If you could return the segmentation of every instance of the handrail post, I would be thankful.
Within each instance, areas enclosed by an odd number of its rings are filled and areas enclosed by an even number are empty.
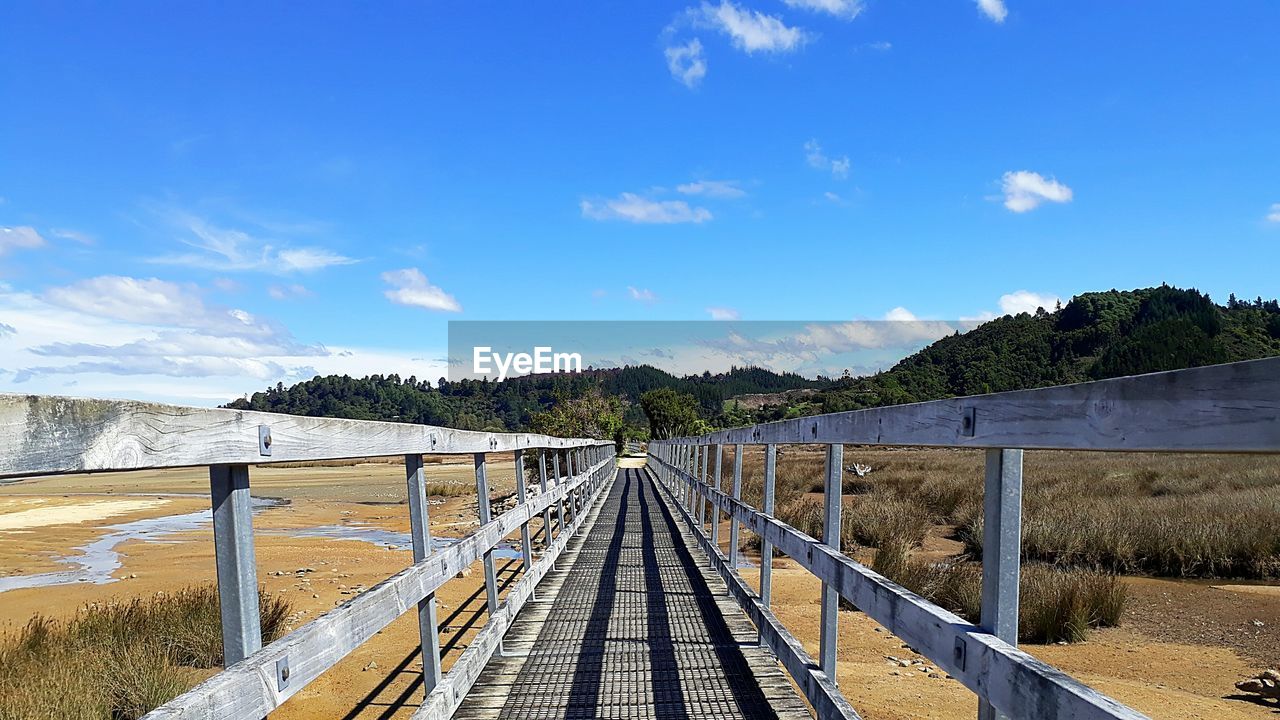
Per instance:
[[[686,509],[692,514],[694,511],[694,503],[696,496],[696,492],[695,483],[697,482],[698,458],[701,451],[701,447],[695,444],[690,446],[690,456],[691,462],[687,474],[690,481],[686,483]]]
[[[486,453],[481,452],[474,455],[475,473],[479,520],[481,527],[491,521],[491,512],[486,469]],[[494,617],[498,611],[499,601],[495,566],[492,547],[484,551],[482,562],[484,571],[488,614],[490,618]],[[498,651],[501,656],[501,642]]]
[[[248,465],[213,465],[209,467],[215,548],[215,559],[220,605],[224,666],[228,667],[260,649],[262,644],[249,478]]]
[[[575,478],[575,469],[576,467],[574,451],[571,449],[566,452],[566,483],[571,485]],[[578,516],[576,503],[577,493],[577,488],[569,490],[568,501],[569,517],[572,524],[576,525]],[[580,467],[576,470],[580,471]]]
[[[517,501],[523,506],[528,500],[524,461],[524,450],[517,449],[513,452],[516,478]],[[529,574],[533,564],[531,538],[529,525],[530,519],[526,518],[520,525],[523,572]],[[536,586],[531,592],[531,600],[536,600]]]
[[[708,472],[710,445],[702,445],[701,465],[698,473],[697,482],[698,518],[698,528],[700,533],[706,533],[705,523],[707,518],[707,496],[705,491],[708,484]]]
[[[719,543],[720,510],[718,502],[711,502],[710,506],[711,514],[711,540],[712,548],[718,550]],[[714,469],[714,486],[716,491],[720,493],[722,486],[722,468],[723,444],[715,444],[714,449],[715,456]],[[709,558],[709,562],[714,568],[714,553]]]
[[[412,549],[414,564],[421,562],[431,553],[431,542],[429,522],[428,499],[423,459],[421,454],[407,454],[404,458],[406,470],[408,504],[410,513]],[[435,592],[431,592],[418,602],[418,617],[423,669],[424,693],[429,694],[438,685],[442,677],[441,669]]]
[[[731,509],[730,516],[729,547],[729,567],[737,570],[739,551],[739,522],[735,513]],[[735,501],[741,501],[742,471],[744,445],[740,443],[735,445],[735,452],[733,468],[732,495]]]
[[[566,526],[564,511],[564,503],[562,499],[558,499],[555,504],[556,510],[557,537],[565,532]],[[560,469],[560,451],[556,450],[552,453],[553,463],[553,475],[555,480],[557,491],[561,490],[564,484]]]
[[[981,612],[980,625],[995,636],[1013,645],[1017,645],[1020,563],[1022,473],[1023,451],[1019,449],[988,449],[986,453],[984,492],[984,523]],[[978,720],[996,720],[1005,716],[980,697]]]
[[[776,464],[776,444],[766,444],[765,468],[762,505],[762,511],[765,515],[772,516],[774,512],[774,499]],[[760,535],[761,550],[760,559],[760,600],[763,607],[769,608],[771,596],[771,578],[773,547],[772,542],[764,535]],[[767,647],[762,634],[759,641],[761,645]]]
[[[550,505],[549,504],[543,508],[544,540],[544,549],[550,549],[553,540],[552,533],[552,526]],[[546,459],[546,449],[542,448],[539,452],[539,476],[542,493],[545,494],[548,492],[548,485]]]
[[[841,521],[843,444],[835,443],[827,446],[824,491],[824,543],[838,553],[841,546]],[[836,679],[839,593],[837,589],[825,580],[822,584],[821,606],[820,667],[834,683]]]

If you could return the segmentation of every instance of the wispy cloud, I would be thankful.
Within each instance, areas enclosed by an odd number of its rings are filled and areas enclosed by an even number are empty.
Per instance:
[[[807,163],[813,168],[825,171],[829,171],[834,179],[842,180],[848,177],[851,166],[848,156],[831,157],[826,154],[819,142],[815,139],[811,139],[804,144],[804,149]]]
[[[1002,296],[999,300],[999,306],[1002,314],[1035,313],[1038,308],[1043,308],[1051,311],[1061,301],[1057,295],[1037,293],[1026,290],[1019,290]]]
[[[33,228],[29,226],[16,226],[14,227],[0,227],[0,255],[4,254],[13,249],[32,249],[40,247],[46,244],[45,239]]]
[[[666,47],[664,52],[670,73],[675,79],[691,89],[695,88],[706,75],[707,67],[702,45],[698,38],[693,38],[688,43]]]
[[[728,36],[734,46],[748,53],[762,52],[783,53],[799,49],[811,37],[799,27],[788,26],[778,17],[738,6],[729,0],[722,0],[717,6],[704,2],[697,8],[689,11],[695,25],[716,30]]]
[[[747,193],[733,180],[700,180],[694,182],[679,184],[676,188],[677,192],[688,195],[703,195],[708,197],[729,199],[743,197]]]
[[[706,310],[712,320],[729,321],[740,319],[740,314],[736,309],[725,307],[708,307]]]
[[[420,307],[431,310],[447,312],[461,312],[462,308],[455,298],[439,287],[431,284],[418,268],[406,268],[382,273],[381,279],[392,287],[383,293],[392,303],[409,306]]]
[[[57,238],[71,240],[75,242],[87,245],[94,244],[96,240],[93,236],[83,232],[71,229],[59,228],[53,228],[48,231],[50,235]]]
[[[1273,203],[1270,207],[1269,213],[1266,217],[1266,221],[1274,223],[1280,223],[1280,203]]]
[[[287,300],[304,298],[312,296],[314,293],[304,286],[300,284],[289,284],[285,285],[273,285],[268,288],[268,295],[273,299],[282,301]]]
[[[197,252],[165,255],[151,259],[154,263],[190,266],[221,271],[253,271],[280,274],[315,271],[328,267],[355,264],[357,260],[322,247],[312,246],[279,246],[277,242],[258,237],[244,230],[220,227],[202,218],[184,213],[170,213],[170,217],[187,234],[180,240]]]
[[[1007,172],[1002,176],[1002,189],[1004,196],[1004,206],[1012,212],[1019,213],[1030,211],[1045,202],[1068,203],[1074,198],[1072,189],[1052,178],[1046,178],[1037,172],[1025,171]]]
[[[640,289],[630,286],[627,289],[631,299],[641,303],[651,304],[657,301],[657,296],[650,290],[646,288]]]
[[[580,206],[582,217],[594,220],[620,220],[634,223],[653,224],[699,223],[711,220],[713,216],[708,209],[701,207],[692,207],[685,201],[662,201],[646,198],[636,194],[623,192],[616,198],[598,201],[582,200]]]
[[[840,206],[845,206],[849,204],[845,199],[835,192],[827,191],[822,195],[825,199],[833,204]]]
[[[1008,13],[1004,0],[976,0],[977,5],[981,13],[991,20],[996,23],[1003,23]]]
[[[851,20],[857,17],[864,9],[864,2],[860,0],[785,0],[786,6],[825,13],[847,20]]]

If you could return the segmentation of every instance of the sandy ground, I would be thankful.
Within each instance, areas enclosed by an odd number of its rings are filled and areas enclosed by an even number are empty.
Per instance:
[[[1275,587],[1136,579],[1130,583],[1134,599],[1122,627],[1095,632],[1085,644],[1030,646],[1026,650],[1154,718],[1276,718],[1277,711],[1234,698],[1233,683],[1260,669],[1280,649],[1280,596]],[[254,469],[251,474],[255,495],[283,498],[290,502],[255,514],[259,580],[268,592],[282,594],[295,606],[294,626],[304,623],[410,564],[410,553],[363,542],[296,536],[290,530],[332,525],[360,525],[407,532],[403,469],[397,464],[371,463],[344,467]],[[0,487],[0,575],[33,573],[60,567],[53,561],[105,532],[104,527],[135,519],[207,509],[207,474],[201,469],[109,475],[45,478]],[[859,612],[842,612],[837,679],[849,698],[865,718],[973,718],[977,701],[963,686],[944,676]],[[281,718],[337,717],[343,719],[409,717],[421,696],[416,620],[411,613],[395,622],[272,715]],[[100,585],[80,584],[0,593],[0,629],[24,623],[35,613],[66,615],[85,603],[152,593],[215,580],[211,534],[208,528],[155,542],[129,541],[120,547],[124,566],[113,575],[122,581]],[[478,563],[467,576],[448,582],[438,595],[445,668],[450,666],[485,620],[483,584]],[[819,584],[800,567],[784,559],[775,562],[774,599],[779,618],[817,654]],[[475,498],[457,495],[430,507],[434,534],[460,537],[475,525]],[[464,460],[427,467],[432,482],[472,484],[471,463]],[[490,482],[494,498],[511,493],[514,483],[510,461],[490,463]],[[500,577],[505,586],[518,578],[519,561],[499,561]],[[930,550],[944,554],[950,549],[941,537]],[[923,663],[903,668],[892,658]]]

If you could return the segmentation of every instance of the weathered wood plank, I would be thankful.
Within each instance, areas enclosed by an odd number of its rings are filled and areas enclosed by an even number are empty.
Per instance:
[[[570,492],[588,481],[591,472],[599,472],[613,464],[609,457],[594,468],[515,507],[446,548],[437,551],[344,604],[256,652],[145,716],[151,720],[166,718],[260,719],[401,615],[482,556],[549,504],[562,502]],[[289,678],[284,684],[277,681],[276,666],[281,659],[289,663]],[[555,545],[540,561],[550,565],[563,545]]]
[[[566,439],[527,433],[485,433],[424,425],[298,416],[225,409],[196,408],[128,401],[0,394],[0,478],[55,474],[231,464],[253,464],[415,454],[454,454],[509,451],[532,448],[564,448],[609,445],[613,443],[588,439]],[[269,456],[259,451],[259,426],[269,427]]]
[[[801,418],[671,440],[653,441],[652,445],[831,443],[941,447],[1266,453],[1280,452],[1280,357],[1047,388],[950,399]]]
[[[701,488],[711,502],[739,519],[748,528],[833,588],[844,598],[1002,712],[1015,717],[1026,715],[1031,707],[1036,717],[1045,720],[1091,720],[1109,718],[1136,720],[1146,717],[1021,651],[954,614],[935,605],[785,523],[755,510],[741,501],[710,488]],[[687,487],[696,485],[695,478],[654,456]]]

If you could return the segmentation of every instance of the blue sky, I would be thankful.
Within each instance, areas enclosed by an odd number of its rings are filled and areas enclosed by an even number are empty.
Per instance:
[[[0,12],[0,391],[136,397],[209,404],[316,372],[440,374],[448,320],[590,320],[981,318],[1090,290],[1173,283],[1225,294],[1276,296],[1280,250],[1280,4],[1165,2],[722,0],[716,3],[318,3],[301,12],[296,5],[6,2]]]

